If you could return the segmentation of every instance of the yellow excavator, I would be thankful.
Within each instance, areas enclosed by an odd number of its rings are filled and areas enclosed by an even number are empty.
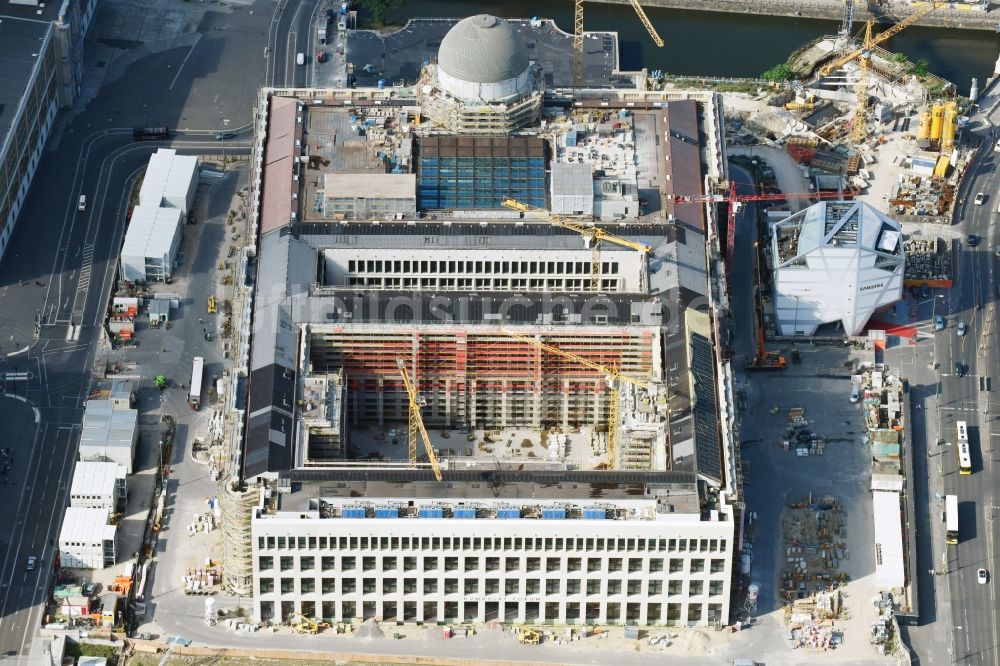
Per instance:
[[[540,643],[541,639],[541,633],[533,628],[527,627],[519,627],[517,637],[520,643],[528,645],[536,645]]]

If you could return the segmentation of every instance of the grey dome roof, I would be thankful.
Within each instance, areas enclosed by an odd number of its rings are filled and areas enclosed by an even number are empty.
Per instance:
[[[523,42],[506,21],[491,15],[481,14],[465,18],[457,23],[444,37],[439,48],[438,67],[451,76],[465,81],[477,83],[493,83],[517,77],[527,69],[529,61]]]

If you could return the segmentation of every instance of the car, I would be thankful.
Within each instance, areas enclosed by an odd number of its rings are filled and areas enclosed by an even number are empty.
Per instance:
[[[965,373],[965,369],[961,362],[956,362],[954,366],[954,371],[955,376],[959,377],[963,377]]]
[[[227,140],[231,139],[236,138],[237,134],[236,132],[222,132],[215,135],[216,140]]]
[[[923,298],[928,298],[932,295],[929,287],[927,284],[923,284],[920,289],[920,293]]]
[[[37,565],[37,557],[33,555],[28,556],[26,564],[26,570],[31,571],[35,570]]]
[[[850,403],[854,404],[859,402],[861,393],[861,386],[857,384],[853,384],[850,396]]]
[[[973,234],[967,235],[967,247],[976,247],[979,243],[979,237]]]
[[[84,595],[88,597],[93,597],[97,590],[97,586],[96,583],[90,582],[85,585],[83,589]]]
[[[85,211],[87,206],[87,199],[86,195],[80,194],[78,201],[78,211]]]
[[[994,147],[994,152],[1000,153],[1000,141],[997,141],[997,142]]]
[[[980,192],[976,194],[974,201],[975,205],[981,205],[985,202],[986,196],[984,192]]]
[[[935,331],[939,331],[943,330],[945,326],[943,318],[941,315],[934,315],[934,327]]]
[[[979,584],[986,584],[988,581],[989,575],[988,571],[984,568],[979,568],[977,571],[977,580]]]
[[[154,639],[153,634],[143,632],[136,635],[136,638],[139,640],[150,641]]]
[[[957,335],[960,336],[964,336],[966,332],[966,324],[963,322],[959,322],[957,326]]]
[[[998,245],[994,248],[994,252],[996,257],[1000,257],[1000,245]]]

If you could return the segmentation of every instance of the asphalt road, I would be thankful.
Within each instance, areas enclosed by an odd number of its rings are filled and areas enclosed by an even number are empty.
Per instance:
[[[935,335],[936,358],[940,363],[940,399],[936,416],[944,440],[955,442],[957,421],[964,420],[968,423],[974,474],[965,477],[957,473],[958,460],[953,446],[942,457],[943,486],[945,493],[959,495],[960,544],[948,550],[948,574],[952,612],[952,647],[955,664],[999,664],[996,581],[981,585],[976,578],[979,567],[997,573],[996,545],[998,536],[994,516],[1000,484],[998,461],[991,432],[1000,429],[996,419],[997,404],[990,410],[990,391],[985,390],[996,378],[1000,365],[996,332],[997,304],[994,248],[1000,241],[996,228],[997,208],[1000,203],[1000,179],[996,177],[992,130],[988,125],[977,130],[986,143],[967,177],[964,206],[960,211],[959,225],[964,237],[956,273],[957,283],[948,295],[948,329]],[[984,239],[977,247],[968,247],[964,239],[971,233]],[[975,205],[972,200],[977,191],[989,195],[984,205]],[[956,326],[961,321],[969,327],[965,336],[958,336]],[[956,362],[968,370],[963,378],[955,375]],[[1000,112],[992,116],[993,123],[1000,126]],[[986,107],[996,102],[997,98],[980,102]]]
[[[0,656],[25,658],[37,629],[52,576],[53,555],[75,459],[93,355],[124,232],[129,191],[153,150],[167,144],[189,154],[247,153],[254,97],[272,60],[264,56],[265,44],[275,42],[275,26],[289,26],[285,10],[291,7],[298,23],[308,23],[314,5],[289,2],[276,6],[267,1],[223,15],[209,12],[199,28],[203,37],[195,45],[166,50],[133,62],[122,79],[108,82],[82,112],[71,117],[64,109],[31,188],[10,245],[0,267],[0,378],[3,382],[0,415],[14,462],[0,487],[0,502],[11,509],[0,514]],[[155,107],[156,122],[178,129],[170,142],[132,143],[131,126],[148,123]],[[218,143],[213,136],[220,130],[238,131],[237,140]],[[33,572],[25,569],[29,554],[40,558]],[[87,210],[77,211],[78,195],[87,194]],[[278,70],[294,71],[294,53]]]

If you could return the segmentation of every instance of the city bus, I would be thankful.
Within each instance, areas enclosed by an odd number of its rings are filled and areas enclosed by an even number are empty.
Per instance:
[[[959,473],[962,475],[968,475],[972,474],[972,466],[967,426],[966,421],[957,421],[957,451],[959,462]]]
[[[946,495],[945,500],[946,541],[950,545],[957,545],[959,536],[958,503],[957,495]]]

